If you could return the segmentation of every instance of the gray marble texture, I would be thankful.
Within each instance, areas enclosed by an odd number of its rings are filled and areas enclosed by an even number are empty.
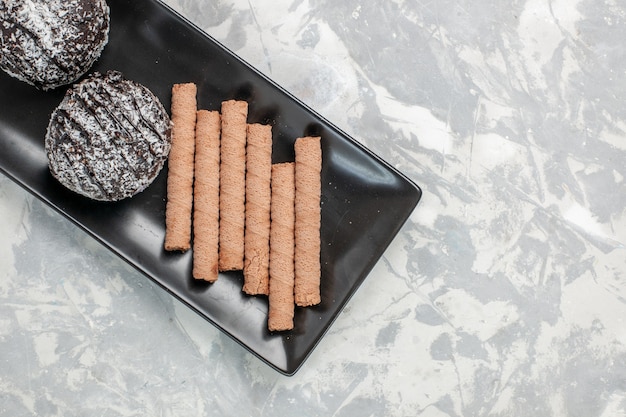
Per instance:
[[[626,3],[622,0],[444,0],[431,2],[416,0],[276,0],[270,3],[252,0],[167,0],[168,4],[422,186],[425,196],[393,243],[308,360],[292,378],[277,373],[4,176],[0,178],[0,413],[4,416],[380,416],[456,417],[461,416],[626,416],[626,47]]]

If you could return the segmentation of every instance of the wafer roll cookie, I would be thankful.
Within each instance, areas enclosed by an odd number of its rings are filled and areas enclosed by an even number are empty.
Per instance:
[[[308,306],[320,303],[320,277],[321,273],[320,256],[320,237],[321,215],[320,201],[321,197],[321,169],[322,157],[320,137],[306,137],[297,139],[294,146],[295,154],[295,214],[296,218],[295,229],[295,303],[299,306]]]
[[[272,164],[270,247],[270,276],[268,329],[273,332],[293,329],[294,307],[294,227],[295,219],[294,200],[295,196],[294,163]]]
[[[175,84],[172,88],[171,119],[172,123],[172,143],[168,161],[167,195],[166,212],[166,228],[164,248],[170,251],[178,250],[185,251],[191,247],[191,232],[193,192],[195,137],[196,112],[197,108],[196,97],[197,89],[195,84],[191,83],[184,84]]]
[[[219,177],[220,143],[221,120],[219,112],[215,111],[199,110],[197,114],[196,131],[195,175],[194,192],[193,243],[193,277],[211,282],[217,281],[218,276],[219,210]]]
[[[269,291],[269,254],[270,220],[272,137],[272,129],[271,125],[249,124],[247,134],[246,161],[246,189],[245,212],[244,259],[244,267],[243,271],[244,279],[243,291],[251,295],[262,294],[267,295]]]
[[[219,234],[219,271],[243,270],[244,256],[245,195],[245,175],[246,163],[245,158],[248,104],[244,101],[231,100],[223,102],[221,108],[222,118],[220,176],[220,211]]]

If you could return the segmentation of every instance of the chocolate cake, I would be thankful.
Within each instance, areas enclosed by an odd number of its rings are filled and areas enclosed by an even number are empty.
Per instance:
[[[119,71],[109,71],[104,75],[96,73],[70,88],[60,104],[52,113],[45,138],[45,146],[51,174],[69,189],[95,200],[114,201],[133,196],[151,184],[162,168],[168,156],[171,145],[171,124],[169,116],[160,102],[146,87],[125,78]]]
[[[44,90],[48,90],[74,82],[89,70],[93,64],[99,57],[108,40],[109,22],[109,9],[105,0],[0,0],[0,67],[10,75]]]

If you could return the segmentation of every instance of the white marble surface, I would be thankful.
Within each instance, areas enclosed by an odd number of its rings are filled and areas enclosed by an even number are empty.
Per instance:
[[[252,0],[167,0],[171,6],[421,185],[424,198],[385,254],[304,366],[292,377],[281,376],[5,177],[0,178],[0,416],[290,416],[626,416],[626,101],[626,3],[620,0],[520,0],[366,1],[277,0],[270,3]]]

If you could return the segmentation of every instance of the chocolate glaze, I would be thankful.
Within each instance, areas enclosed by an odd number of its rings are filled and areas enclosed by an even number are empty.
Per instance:
[[[88,70],[98,58],[108,41],[109,21],[109,9],[105,0],[1,0],[0,5],[0,67],[7,73],[40,89],[47,90],[74,82]]]
[[[146,87],[125,78],[118,71],[109,71],[104,75],[96,73],[69,89],[64,98],[51,117],[45,139],[45,146],[52,175],[71,190],[93,199],[107,201],[114,201],[129,197],[145,189],[157,176],[168,157],[171,144],[171,124],[169,116],[160,102]]]

